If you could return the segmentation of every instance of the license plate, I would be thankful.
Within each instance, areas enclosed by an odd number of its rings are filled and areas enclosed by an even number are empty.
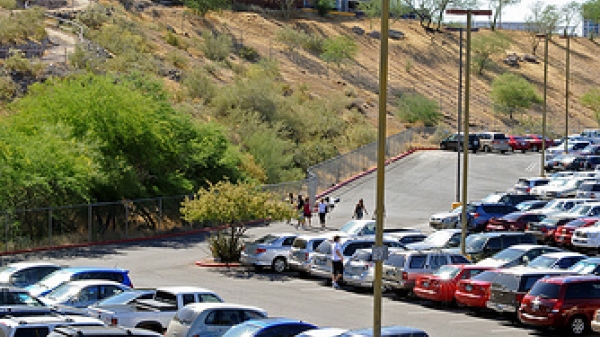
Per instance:
[[[429,283],[427,282],[423,282],[422,286],[423,284],[423,287],[427,288],[429,285]]]
[[[471,292],[473,290],[473,286],[471,285],[466,285],[465,288],[466,291]]]

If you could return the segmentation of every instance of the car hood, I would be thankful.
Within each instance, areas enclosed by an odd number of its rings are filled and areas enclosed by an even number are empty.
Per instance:
[[[476,265],[481,266],[487,267],[498,268],[503,267],[506,263],[507,265],[507,261],[490,258],[486,258],[476,263]]]
[[[414,242],[416,243],[411,243],[406,245],[406,248],[410,250],[425,250],[432,249],[441,248],[441,246],[435,246],[427,243],[419,242]]]

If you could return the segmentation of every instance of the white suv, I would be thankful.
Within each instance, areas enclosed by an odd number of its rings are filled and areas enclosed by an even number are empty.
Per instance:
[[[0,336],[10,337],[27,336],[47,336],[55,327],[64,326],[104,326],[104,323],[98,319],[86,316],[72,315],[46,314],[48,315],[13,317],[0,318]]]
[[[482,152],[488,152],[497,151],[503,153],[505,153],[510,150],[509,141],[505,134],[496,132],[486,132],[482,133],[477,134],[480,140]]]

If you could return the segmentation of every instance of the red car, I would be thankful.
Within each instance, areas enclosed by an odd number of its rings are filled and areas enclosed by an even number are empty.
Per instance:
[[[520,151],[524,153],[531,148],[531,143],[524,137],[520,136],[510,135],[509,137],[508,135],[509,141],[509,145],[512,151]]]
[[[573,233],[576,229],[585,227],[589,227],[595,224],[600,218],[592,217],[594,218],[581,218],[573,220],[561,226],[557,227],[554,234],[554,240],[557,245],[564,245],[568,246],[572,245],[571,238]]]
[[[518,318],[524,324],[541,327],[551,327],[555,329],[565,329],[567,334],[574,335],[582,335],[588,332],[596,310],[600,308],[600,276],[561,276],[545,278],[538,281],[524,297],[518,310]]]
[[[528,140],[530,144],[530,150],[538,152],[541,148],[542,150],[542,137],[541,135],[533,134],[526,134],[524,138]],[[554,141],[550,138],[546,137],[545,147],[546,149],[554,145]]]
[[[544,215],[538,213],[518,212],[514,212],[506,215],[500,218],[490,219],[486,227],[486,231],[524,231],[526,227],[529,223],[535,223],[539,222],[544,219]]]
[[[491,268],[468,264],[462,264],[458,265],[447,265],[440,267],[437,271],[430,275],[423,275],[418,277],[413,291],[416,296],[433,301],[440,302],[453,302],[457,285],[460,280],[468,279],[479,274],[484,271],[488,270]]]
[[[468,307],[474,310],[478,310],[485,309],[490,296],[490,287],[495,277],[499,274],[500,270],[496,269],[494,270],[487,270],[473,277],[474,278],[459,281],[455,292],[454,297],[457,303]]]

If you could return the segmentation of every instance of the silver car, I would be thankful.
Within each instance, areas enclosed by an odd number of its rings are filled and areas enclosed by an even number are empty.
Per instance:
[[[181,308],[169,323],[164,336],[169,337],[191,337],[195,336],[212,337],[220,337],[232,326],[253,319],[267,318],[267,312],[261,308],[250,306],[228,303],[192,303]]]
[[[375,276],[375,261],[373,261],[372,248],[357,250],[351,258],[345,263],[344,268],[343,277],[344,283],[355,287],[364,288],[373,288]],[[392,253],[398,251],[406,251],[402,248],[392,247],[388,249],[388,253]]]
[[[243,251],[241,252],[240,263],[243,265],[252,266],[259,270],[265,267],[270,267],[275,273],[281,273],[287,269],[289,256],[294,239],[298,236],[298,234],[286,233],[280,234],[268,234],[252,242],[245,245]]]
[[[319,245],[331,236],[327,235],[299,235],[293,242],[288,262],[288,266],[291,271],[296,271],[302,275],[310,274],[310,264],[312,256]]]

